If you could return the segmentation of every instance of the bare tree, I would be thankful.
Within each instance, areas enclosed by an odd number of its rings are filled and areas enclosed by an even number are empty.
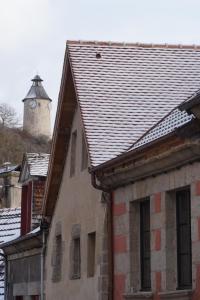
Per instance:
[[[7,127],[11,128],[15,127],[19,127],[20,123],[19,119],[16,112],[14,108],[5,103],[1,103],[3,104],[0,104],[0,125],[3,127]]]

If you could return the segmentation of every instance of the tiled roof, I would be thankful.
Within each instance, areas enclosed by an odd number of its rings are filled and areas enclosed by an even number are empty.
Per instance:
[[[180,127],[191,121],[194,117],[191,113],[190,116],[187,112],[183,111],[181,111],[177,108],[173,110],[146,133],[131,147],[130,147],[129,151],[136,149],[142,146],[150,143],[171,133]]]
[[[44,81],[38,76],[40,75],[37,75],[32,79],[33,83],[29,91],[26,96],[23,100],[24,101],[30,99],[46,99],[51,101],[51,100],[47,94],[41,82]]]
[[[17,165],[6,165],[8,166],[4,165],[0,167],[0,175],[14,171],[19,170],[19,167],[21,166]]]
[[[30,175],[33,176],[47,176],[48,168],[49,161],[50,155],[45,153],[26,153],[26,157],[28,166],[30,171]]]
[[[6,242],[8,242],[15,238],[19,237],[20,233],[21,215],[21,209],[19,208],[3,208],[5,209],[0,209],[0,244]],[[2,257],[0,255],[0,300],[4,300],[4,261]]]
[[[72,41],[67,44],[77,94],[81,110],[87,138],[92,166],[96,166],[115,157],[126,150],[141,137],[141,136],[175,107],[200,88],[200,47],[169,45],[122,44],[118,43],[74,42]]]

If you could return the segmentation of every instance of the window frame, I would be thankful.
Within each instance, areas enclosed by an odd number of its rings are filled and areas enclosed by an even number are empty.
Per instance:
[[[77,130],[75,130],[72,132],[71,139],[71,147],[70,164],[70,177],[73,177],[75,175],[76,169],[76,161],[77,157],[76,159],[77,142]]]
[[[177,288],[178,290],[191,289],[192,287],[192,250],[191,229],[191,195],[190,188],[183,188],[185,189],[177,190],[176,193],[176,233],[177,245],[176,249],[177,253]],[[183,237],[183,226],[189,226],[189,231],[185,234],[187,234],[188,242],[188,253],[183,254],[183,250],[181,247],[181,231],[182,233],[182,239]],[[187,212],[188,213],[187,217],[188,219],[187,220],[188,224],[180,224],[180,219],[184,216],[180,216],[180,211],[184,208],[180,204],[181,201],[188,201],[187,205],[189,209]],[[185,255],[189,256],[189,259],[187,273],[190,277],[188,283],[186,284],[183,283],[183,275],[185,268],[186,264],[182,264],[181,261],[181,256],[182,256]],[[183,200],[181,200],[182,198],[181,193],[182,195],[185,193]],[[186,240],[184,235],[184,241]],[[182,213],[184,213],[183,210]]]
[[[95,232],[88,233],[87,238],[88,239],[87,242],[87,275],[88,279],[90,277],[94,277],[95,275],[95,269],[96,251],[96,232],[94,231]]]
[[[151,241],[151,237],[150,216],[150,199],[151,198],[147,197],[140,202],[140,279],[141,291],[150,291],[151,289],[151,244],[150,246]],[[149,237],[149,241],[148,245],[146,245],[146,241],[144,237],[147,233]],[[144,275],[145,274],[146,274],[146,268],[148,269],[149,268],[147,282]],[[147,223],[145,223],[145,214],[148,214],[148,218]],[[149,257],[144,257],[146,256],[146,252],[147,252],[149,253]],[[147,231],[145,228],[147,225]],[[144,262],[148,260],[150,262]],[[145,249],[146,246],[149,248]],[[148,266],[149,263],[149,267]]]

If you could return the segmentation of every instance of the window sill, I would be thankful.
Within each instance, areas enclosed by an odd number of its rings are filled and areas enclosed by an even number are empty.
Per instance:
[[[73,280],[79,280],[81,278],[79,274],[79,276],[77,275],[72,275],[70,279]]]
[[[189,300],[193,299],[192,298],[193,291],[191,290],[175,290],[177,291],[163,292],[159,293],[160,298],[161,300],[174,299]]]
[[[150,299],[152,300],[153,298],[153,293],[151,292],[138,292],[136,293],[132,293],[126,294],[124,295],[124,299],[135,300],[140,300],[145,299],[143,300]]]

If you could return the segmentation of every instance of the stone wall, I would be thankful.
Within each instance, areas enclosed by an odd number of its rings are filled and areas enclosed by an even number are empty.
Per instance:
[[[163,299],[183,299],[181,300],[191,299],[195,300],[200,299],[200,163],[196,162],[176,170],[140,181],[122,188],[118,188],[114,193],[114,204],[113,208],[114,222],[114,290],[115,291],[114,300],[131,299],[152,299],[156,300]],[[175,192],[177,189],[186,187],[190,186],[191,196],[191,223],[192,255],[192,267],[193,279],[192,283],[194,292],[188,291],[177,291],[177,276],[176,239]],[[151,278],[152,292],[141,292],[140,283],[140,252],[139,248],[140,244],[139,239],[139,201],[146,197],[150,197],[150,205],[151,219],[150,223],[151,231]]]

